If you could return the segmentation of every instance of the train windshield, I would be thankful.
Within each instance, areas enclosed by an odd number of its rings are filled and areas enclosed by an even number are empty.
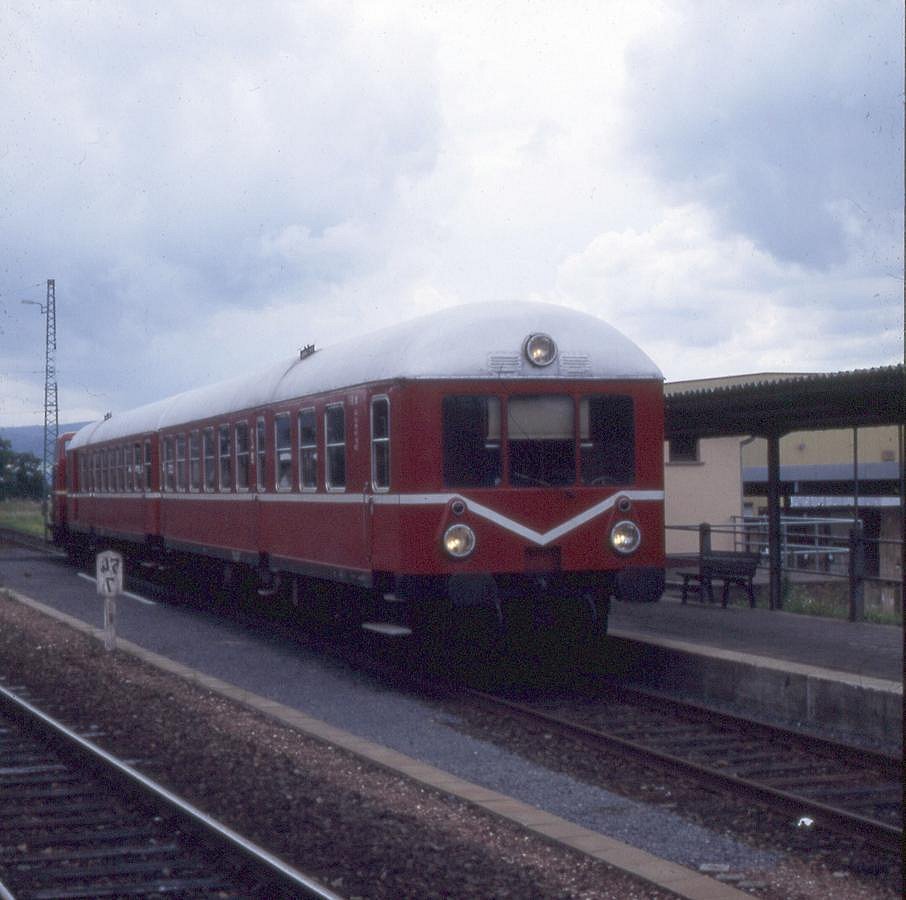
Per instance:
[[[513,487],[554,487],[580,483],[588,485],[628,484],[633,482],[635,469],[635,424],[632,397],[617,395],[596,395],[577,398],[567,395],[516,395],[503,400],[497,396],[447,396],[443,401],[443,478],[447,487],[491,487],[502,483],[505,468],[507,483]],[[501,429],[502,416],[506,424],[503,436]]]
[[[575,435],[573,398],[567,396],[516,396],[509,398],[507,405],[508,473],[511,486],[557,486],[575,482]]]

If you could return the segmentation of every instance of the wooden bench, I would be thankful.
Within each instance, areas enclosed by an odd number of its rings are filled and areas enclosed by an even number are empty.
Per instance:
[[[694,592],[706,596],[709,602],[714,602],[713,581],[723,581],[722,606],[727,608],[730,585],[736,584],[746,589],[750,607],[755,608],[753,585],[754,574],[760,560],[760,555],[756,553],[725,551],[709,551],[699,555],[699,564],[697,569],[678,569],[677,574],[683,577],[682,603],[686,604],[688,592]]]

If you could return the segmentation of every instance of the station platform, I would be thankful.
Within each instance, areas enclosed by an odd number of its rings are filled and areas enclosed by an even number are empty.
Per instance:
[[[610,624],[615,668],[623,675],[654,687],[742,707],[750,714],[796,722],[808,727],[861,736],[890,748],[902,747],[903,631],[902,627],[861,623],[742,606],[723,607],[697,600],[682,605],[678,591],[669,589],[660,602],[652,604],[613,603]]]

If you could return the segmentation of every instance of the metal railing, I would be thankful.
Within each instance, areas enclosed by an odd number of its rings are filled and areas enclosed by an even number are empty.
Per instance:
[[[787,582],[798,577],[814,580],[848,580],[848,617],[852,622],[865,619],[866,585],[883,606],[888,606],[902,617],[903,577],[882,574],[882,553],[892,570],[902,558],[902,540],[866,538],[862,520],[850,518],[783,516],[781,520],[781,574]],[[668,531],[698,532],[698,553],[709,552],[715,539],[720,542],[738,552],[755,552],[761,556],[760,568],[769,568],[769,538],[767,518],[763,516],[734,516],[728,525],[668,525]],[[878,574],[869,574],[869,560],[877,564]]]

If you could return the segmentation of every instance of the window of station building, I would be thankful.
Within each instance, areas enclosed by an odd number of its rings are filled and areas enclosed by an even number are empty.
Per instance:
[[[290,413],[277,414],[274,421],[275,435],[276,471],[275,473],[276,487],[277,491],[286,491],[292,489],[292,443]]]
[[[151,490],[152,484],[152,448],[150,439],[146,439],[144,443],[144,490]]]
[[[571,397],[563,395],[543,395],[539,396],[511,396],[507,402],[507,434],[510,484],[515,487],[550,486],[572,484],[575,480],[575,450],[574,403]]]
[[[198,492],[201,490],[202,478],[201,437],[199,431],[195,430],[189,434],[189,488],[191,492]]]
[[[219,487],[221,492],[226,492],[232,490],[232,447],[230,427],[227,423],[219,426],[219,472],[220,476]]]
[[[300,410],[298,417],[300,454],[300,487],[304,490],[311,490],[317,488],[317,423],[316,414],[313,408]]]
[[[179,434],[176,438],[176,465],[177,477],[176,490],[179,492],[185,492],[188,488],[188,468],[186,434]]]
[[[171,435],[164,440],[164,463],[163,467],[164,481],[164,490],[168,492],[173,492],[176,488],[175,440]]]
[[[346,482],[345,410],[342,404],[335,404],[327,407],[324,414],[325,426],[325,477],[327,490],[345,490]]]
[[[699,441],[697,437],[689,435],[679,435],[668,439],[668,462],[673,463],[697,463],[700,461],[699,456]]]
[[[217,473],[216,450],[214,431],[214,427],[208,427],[203,430],[202,436],[203,450],[204,486],[204,492],[212,492],[216,490],[217,486]]]
[[[375,491],[388,490],[390,486],[390,432],[389,401],[388,397],[377,397],[372,400],[371,413],[371,432],[372,450],[371,454],[372,474],[372,484]]]
[[[635,478],[635,436],[634,403],[632,397],[619,395],[601,395],[581,398],[580,403],[580,438],[582,483],[592,485],[615,484],[631,484]]]
[[[442,404],[443,468],[444,485],[451,487],[488,487],[500,483],[502,477],[501,448],[501,402],[497,397],[466,395],[444,397]]]
[[[266,462],[267,454],[266,425],[264,417],[258,417],[256,425],[256,483],[258,492],[264,492],[266,489]]]
[[[236,470],[236,489],[242,491],[248,491],[250,482],[250,440],[249,427],[247,422],[236,423],[235,430]]]

